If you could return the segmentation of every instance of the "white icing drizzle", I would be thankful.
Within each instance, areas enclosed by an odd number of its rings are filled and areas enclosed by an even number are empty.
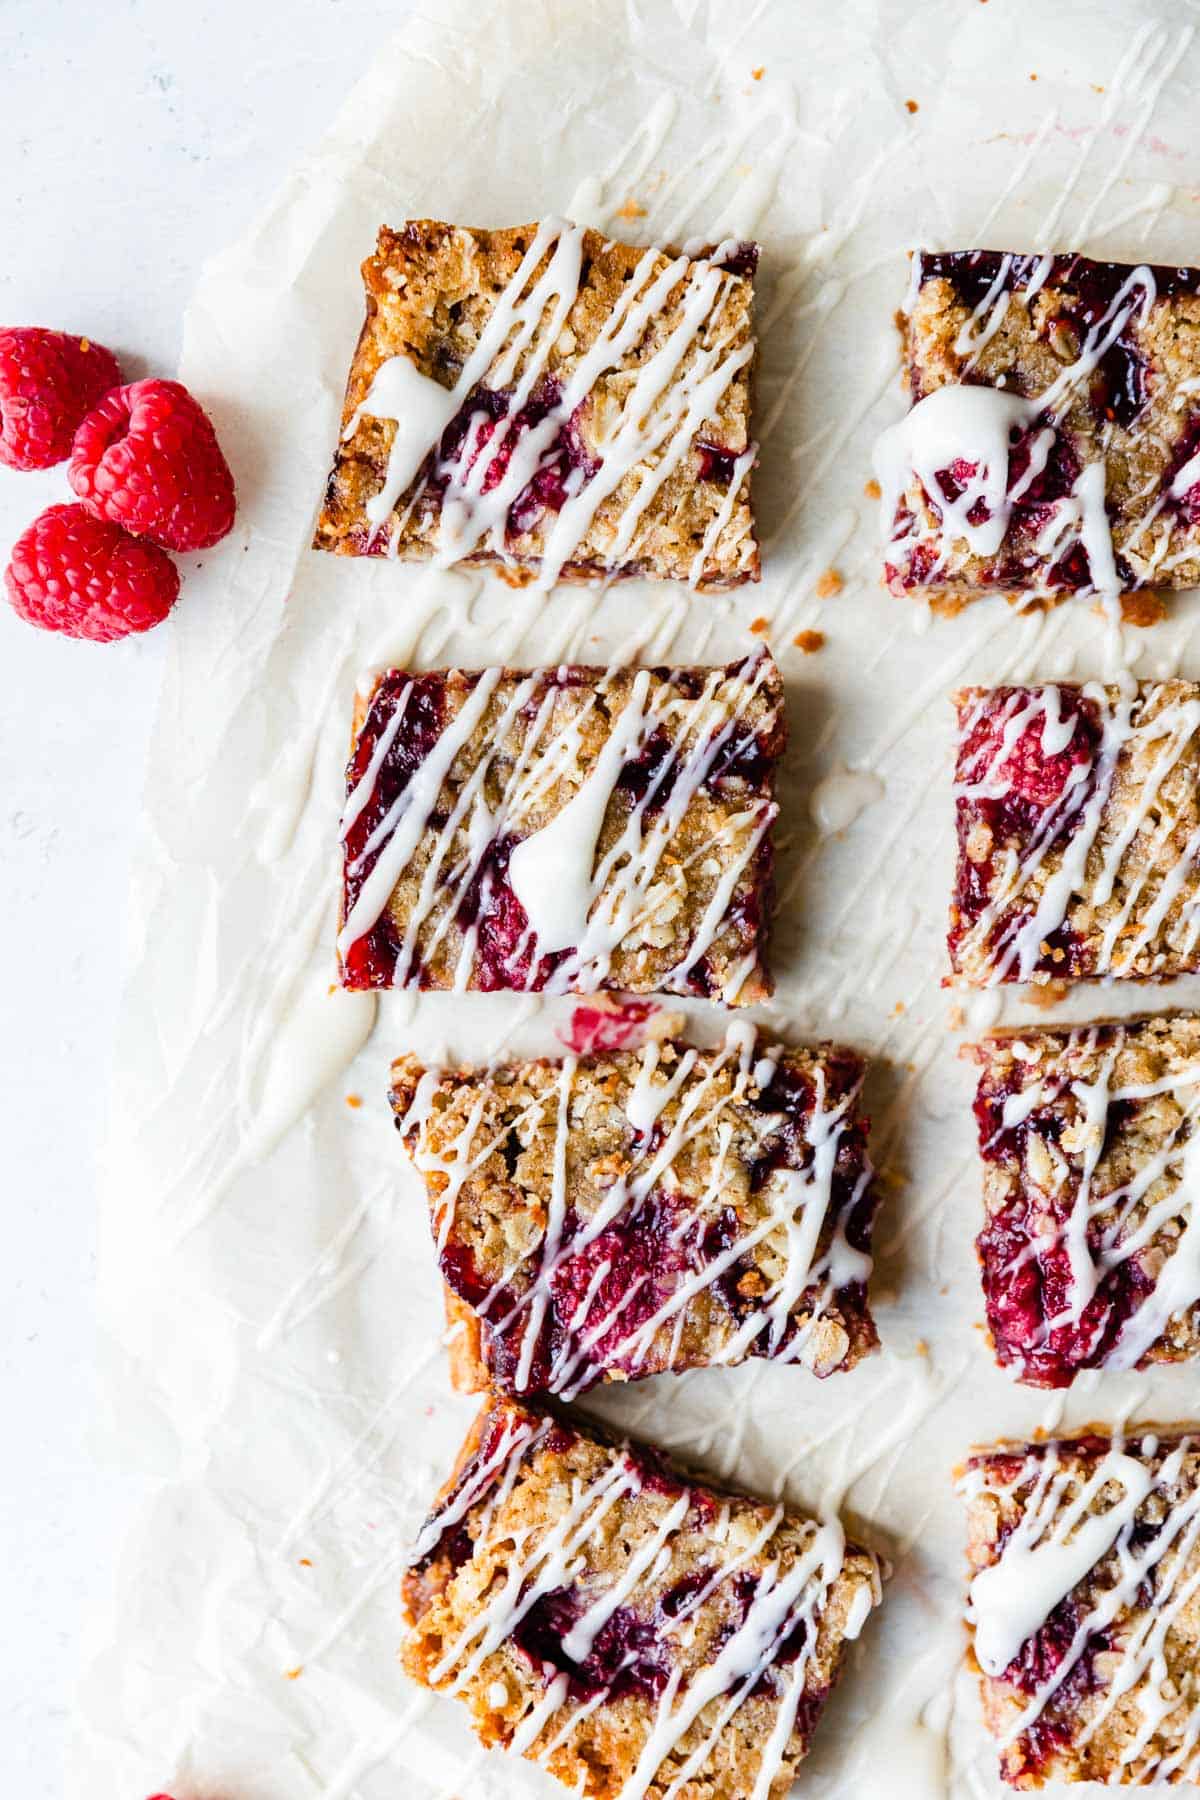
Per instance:
[[[645,728],[645,709],[650,683],[649,672],[641,669],[635,679],[631,696],[615,722],[591,772],[573,797],[548,824],[521,841],[513,851],[509,866],[510,883],[525,911],[541,954],[571,949],[585,938],[594,895],[592,880],[599,836],[618,778],[627,759],[635,753]]]
[[[1003,324],[1011,297],[1007,283],[1013,260],[1012,254],[1005,254],[1000,259],[996,275],[957,335],[954,345],[955,353],[968,358],[967,369],[971,368],[979,351],[992,339]],[[921,263],[919,252],[911,258],[910,286],[906,310],[911,315],[919,288]]]
[[[592,991],[604,984],[616,950],[631,936],[655,933],[655,919],[675,916],[679,876],[726,848],[730,851],[684,956],[664,981],[679,990],[718,937],[741,879],[779,811],[774,801],[751,795],[744,810],[730,813],[720,832],[683,856],[674,845],[689,808],[726,755],[735,753],[749,730],[744,722],[756,696],[775,673],[768,653],[761,649],[732,670],[710,669],[695,698],[668,680],[653,687],[649,671],[638,671],[623,705],[613,706],[614,675],[599,678],[586,706],[564,724],[553,725],[557,689],[551,675],[532,674],[515,683],[501,706],[480,758],[434,825],[447,774],[485,715],[504,673],[499,668],[483,671],[402,792],[346,869],[353,876],[370,867],[337,940],[342,955],[377,925],[422,839],[432,832],[432,846],[418,895],[406,914],[392,985],[404,986],[419,954],[431,956],[453,925],[465,895],[481,881],[488,851],[498,839],[517,835],[507,876],[529,922],[508,963],[552,993]],[[617,840],[601,854],[599,837],[624,765],[657,735],[667,738],[670,752],[633,805]],[[343,841],[369,805],[390,752],[403,731],[413,690],[411,679],[403,686],[362,776],[350,793],[342,821]],[[520,717],[534,710],[497,802],[491,795],[494,761]],[[583,734],[591,718],[607,709],[617,713],[594,763],[580,780]],[[454,987],[469,987],[475,964],[477,925],[465,927]],[[734,1004],[754,965],[754,954],[730,971],[720,997]],[[527,823],[552,791],[578,783],[573,794],[532,831]],[[560,966],[546,974],[541,959],[565,951]],[[453,854],[460,828],[467,840],[467,854]]]
[[[431,446],[439,441],[460,403],[454,390],[447,389],[420,372],[406,356],[393,356],[380,364],[363,399],[355,409],[343,431],[343,441],[354,437],[364,415],[394,421],[397,428],[390,448],[385,481],[379,493],[368,499],[365,510],[372,523],[378,526],[388,517],[401,493],[412,483]]]
[[[1118,1439],[1089,1475],[1069,1464],[1070,1440],[1029,1454],[1012,1453],[1017,1472],[1008,1472],[1009,1453],[1000,1448],[995,1461],[981,1457],[959,1484],[966,1495],[1023,1493],[1020,1517],[995,1561],[972,1579],[968,1615],[975,1625],[975,1653],[987,1677],[998,1678],[1059,1604],[1108,1559],[1108,1565],[1092,1593],[1079,1597],[1070,1645],[1054,1669],[1015,1710],[1002,1742],[1011,1743],[1034,1726],[1078,1663],[1099,1638],[1107,1650],[1102,1698],[1078,1733],[1081,1746],[1093,1739],[1117,1706],[1133,1701],[1137,1726],[1119,1753],[1122,1768],[1138,1763],[1137,1782],[1200,1777],[1200,1706],[1171,1681],[1166,1653],[1167,1635],[1200,1586],[1200,1486],[1179,1488],[1193,1439],[1184,1437],[1162,1444],[1148,1435],[1130,1450]],[[1145,1758],[1156,1735],[1169,1719],[1172,1750]],[[1117,1631],[1109,1629],[1126,1610],[1134,1615]],[[1143,1598],[1146,1583],[1154,1590],[1149,1603]]]
[[[1101,317],[1089,326],[1078,354],[1041,394],[1024,396],[997,387],[963,382],[940,386],[917,401],[904,418],[881,434],[875,449],[875,468],[881,491],[880,510],[884,540],[906,562],[918,545],[930,545],[937,553],[925,581],[942,577],[955,545],[964,545],[971,556],[985,559],[998,554],[1009,530],[1013,509],[1045,469],[1064,415],[1136,312],[1144,326],[1158,291],[1152,270],[1143,264],[1132,269]],[[1105,502],[1106,468],[1103,457],[1083,468],[1069,495],[1058,501],[1036,544],[1040,565],[1032,569],[1036,591],[1050,592],[1045,576],[1078,543],[1088,556],[1090,587],[1115,610],[1121,589]],[[983,297],[957,335],[955,352],[971,357],[963,373],[969,372],[979,351],[1001,327],[1010,299],[1011,256],[1005,256]],[[1020,290],[1027,305],[1051,274],[1053,260],[1044,256]],[[1010,457],[1013,444],[1028,435],[1028,465],[1010,486]],[[903,504],[915,480],[933,503],[937,517],[927,518],[924,506]],[[952,468],[957,492],[948,492],[940,476]],[[919,279],[920,251],[913,256],[914,281]]]
[[[1079,1111],[1072,1138],[1082,1144],[1080,1166],[1069,1212],[1061,1230],[1044,1232],[1028,1255],[1062,1242],[1067,1248],[1070,1274],[1069,1299],[1062,1311],[1046,1320],[1033,1347],[1045,1343],[1054,1329],[1078,1322],[1105,1279],[1130,1258],[1139,1258],[1151,1246],[1166,1258],[1151,1289],[1132,1310],[1102,1362],[1110,1370],[1134,1369],[1177,1319],[1187,1319],[1200,1300],[1200,1063],[1187,1063],[1150,1084],[1116,1083],[1113,1073],[1128,1035],[1123,1028],[1113,1028],[1105,1043],[1098,1074],[1090,1082],[1074,1072],[1081,1053],[1091,1059],[1099,1047],[1095,1029],[1070,1033],[1054,1062],[1035,1064],[1036,1078],[1003,1101],[1002,1128],[1013,1129],[1041,1107],[1052,1108],[1069,1086]],[[1177,1116],[1154,1153],[1141,1159],[1132,1177],[1117,1187],[1103,1187],[1096,1176],[1103,1151],[1110,1142],[1109,1111],[1152,1102],[1157,1096],[1169,1096]]]
[[[1026,842],[1016,851],[997,851],[990,897],[959,940],[959,963],[988,984],[1035,976],[1046,938],[1069,922],[1077,900],[1104,906],[1119,890],[1123,901],[1104,924],[1089,972],[1102,977],[1130,975],[1140,954],[1155,943],[1170,908],[1182,893],[1189,897],[1170,931],[1171,954],[1185,964],[1200,949],[1200,906],[1192,903],[1191,892],[1200,882],[1200,830],[1188,828],[1164,875],[1158,873],[1168,846],[1179,839],[1192,790],[1178,797],[1171,781],[1200,726],[1200,691],[1149,685],[1137,690],[1130,681],[1114,690],[1089,682],[1079,692],[1096,709],[1101,733],[1093,755],[1071,767],[1060,795],[1043,809]],[[1004,701],[996,725],[961,773],[955,791],[958,801],[1002,800],[1018,791],[1007,764],[1024,733],[1040,730],[1043,756],[1052,758],[1071,741],[1072,719],[1062,715],[1060,689],[1049,686],[1014,690]],[[1147,772],[1115,831],[1106,829],[1108,804],[1118,763],[1135,762]],[[987,692],[963,716],[960,741],[965,743],[993,704]],[[1053,856],[1057,861],[1038,893],[1040,873]],[[1153,975],[1166,958],[1159,950],[1146,973]]]
[[[480,553],[512,562],[507,540],[509,511],[559,445],[573,415],[606,373],[625,365],[676,289],[679,323],[655,352],[629,367],[634,377],[600,440],[589,444],[593,473],[576,463],[565,477],[566,502],[548,524],[533,587],[549,590],[577,552],[603,504],[633,476],[604,552],[602,573],[613,573],[638,554],[640,522],[655,496],[681,463],[733,381],[754,357],[753,341],[736,342],[738,321],[724,316],[738,278],[720,266],[737,246],[727,241],[708,254],[667,256],[655,249],[646,250],[591,346],[570,370],[544,416],[520,430],[512,422],[549,372],[550,353],[562,335],[582,284],[584,227],[551,217],[541,223],[512,280],[497,298],[477,345],[450,389],[420,374],[404,354],[384,360],[342,434],[351,437],[364,415],[397,422],[382,488],[365,506],[373,526],[382,527],[429,457],[444,490],[434,545],[434,562],[443,567]],[[484,379],[493,391],[513,388],[508,408],[484,441],[474,421],[460,450],[450,459],[436,454],[445,429]],[[692,585],[700,581],[709,556],[729,524],[754,457],[753,447],[736,457],[729,492],[691,566]]]
[[[883,797],[885,784],[874,771],[867,769],[851,769],[840,763],[817,783],[810,798],[810,811],[821,832],[830,835],[847,830],[865,810]]]
[[[1129,1524],[1152,1486],[1147,1471],[1133,1459],[1115,1451],[1109,1453],[1073,1500],[1054,1516],[1051,1531],[1037,1506],[1030,1507],[1005,1545],[999,1560],[973,1577],[969,1595],[969,1615],[975,1626],[975,1651],[981,1666],[988,1675],[999,1676],[1052,1611],[1111,1549],[1121,1531]],[[1123,1490],[1121,1500],[1100,1513],[1089,1514],[1091,1504],[1111,1480]]]
[[[459,751],[467,744],[500,680],[500,670],[484,670],[463,704],[364,847],[363,857],[378,849],[378,856],[339,932],[338,947],[343,953],[378,921],[426,826],[442,785]],[[379,763],[375,760],[349,797],[342,825],[343,838],[368,801],[377,781]],[[395,710],[402,718],[411,684]]]
[[[730,1327],[711,1360],[728,1364],[759,1353],[785,1361],[811,1360],[814,1330],[844,1288],[869,1280],[872,1258],[846,1241],[845,1230],[873,1175],[868,1161],[833,1224],[832,1237],[823,1252],[818,1246],[828,1221],[838,1152],[859,1089],[827,1105],[823,1067],[813,1070],[813,1099],[804,1127],[810,1157],[804,1169],[775,1168],[763,1183],[764,1215],[718,1251],[703,1251],[704,1232],[720,1208],[726,1161],[750,1090],[772,1073],[780,1048],[757,1055],[753,1030],[734,1027],[721,1051],[702,1053],[689,1047],[668,1072],[661,1067],[661,1044],[644,1046],[625,1114],[642,1139],[627,1152],[632,1166],[607,1187],[600,1205],[573,1237],[563,1239],[567,1149],[577,1062],[564,1060],[554,1092],[504,1128],[521,1131],[550,1127],[554,1132],[551,1187],[544,1235],[505,1270],[476,1310],[494,1331],[508,1334],[520,1324],[517,1388],[525,1387],[553,1296],[555,1274],[613,1225],[636,1217],[653,1194],[678,1192],[675,1165],[702,1134],[714,1133],[721,1148],[707,1191],[683,1208],[671,1231],[670,1246],[686,1252],[688,1262],[651,1314],[611,1337],[652,1272],[634,1278],[611,1309],[597,1320],[590,1308],[611,1264],[602,1258],[573,1318],[569,1319],[544,1386],[570,1400],[613,1365],[636,1376],[666,1326],[675,1330],[668,1367],[677,1355],[689,1307],[739,1261],[767,1240],[782,1262],[780,1273]],[[432,1149],[422,1128],[440,1075],[427,1071],[400,1129],[417,1132],[412,1161],[424,1177],[434,1177],[438,1196],[434,1227],[439,1250],[447,1243],[464,1182],[496,1151],[496,1140],[480,1131],[484,1103],[481,1089],[462,1131],[441,1151]],[[680,1103],[670,1131],[658,1142],[650,1132],[672,1102]],[[762,1143],[769,1141],[781,1123],[777,1115],[762,1113]],[[514,1301],[511,1284],[519,1274],[526,1282]],[[718,1093],[718,1083],[732,1077],[728,1095]]]
[[[674,1665],[657,1699],[637,1764],[613,1800],[643,1800],[665,1764],[708,1710],[704,1733],[661,1790],[664,1800],[676,1800],[705,1766],[728,1726],[767,1671],[773,1669],[777,1698],[774,1725],[763,1747],[747,1800],[766,1800],[784,1767],[825,1609],[846,1562],[846,1537],[836,1517],[809,1524],[790,1568],[769,1553],[780,1526],[798,1524],[777,1506],[749,1542],[739,1533],[730,1554],[718,1558],[706,1583],[661,1624],[662,1636],[687,1642],[693,1617],[718,1589],[752,1561],[764,1559],[742,1619],[711,1661],[694,1670],[685,1683],[683,1662]],[[587,1485],[576,1477],[563,1510],[546,1526],[524,1526],[505,1516],[502,1528],[512,1544],[476,1612],[430,1670],[430,1682],[455,1695],[477,1676],[486,1658],[503,1649],[538,1600],[579,1582],[591,1593],[589,1548],[614,1509],[642,1491],[636,1457],[618,1449]],[[518,1486],[524,1466],[551,1422],[515,1421],[508,1415],[500,1444],[426,1524],[412,1561],[428,1556],[443,1532],[484,1501],[472,1538],[483,1543],[499,1508]],[[693,1491],[685,1486],[611,1585],[600,1592],[565,1635],[562,1648],[573,1662],[584,1662],[608,1618],[669,1571],[672,1541],[686,1525]],[[584,1701],[571,1703],[567,1674],[543,1663],[543,1690],[514,1729],[511,1750],[544,1763],[609,1696],[605,1685]],[[878,1585],[856,1596],[843,1629],[847,1639],[857,1637],[879,1596]],[[777,1661],[781,1647],[800,1638],[800,1650],[786,1662]],[[711,1533],[715,1551],[725,1536],[719,1526]]]

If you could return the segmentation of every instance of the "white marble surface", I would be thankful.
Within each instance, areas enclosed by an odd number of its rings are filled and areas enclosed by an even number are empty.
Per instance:
[[[0,908],[3,914],[3,1031],[0,1035],[7,1249],[0,1263],[0,1406],[5,1475],[0,1490],[6,1629],[0,1636],[0,1792],[33,1800],[62,1795],[61,1737],[77,1669],[80,1619],[103,1595],[123,1531],[146,1485],[133,1472],[97,1469],[91,1459],[94,1172],[119,980],[128,859],[161,660],[161,641],[94,647],[33,632],[0,605]],[[215,0],[185,8],[170,0],[131,0],[100,8],[81,0],[4,0],[5,52],[0,87],[8,177],[0,186],[0,319],[89,332],[118,351],[130,375],[174,372],[183,310],[200,263],[244,227],[329,117],[380,39],[408,8],[359,0]],[[0,470],[0,553],[43,506],[68,495],[62,469],[31,476]]]

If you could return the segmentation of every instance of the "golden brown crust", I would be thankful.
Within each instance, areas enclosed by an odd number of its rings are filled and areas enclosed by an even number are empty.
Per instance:
[[[350,369],[342,418],[343,435],[383,362],[401,354],[440,386],[451,388],[476,345],[499,295],[516,273],[538,227],[483,230],[414,219],[398,230],[381,227],[376,253],[362,265],[368,311]],[[711,544],[707,540],[729,499],[728,461],[713,462],[697,445],[715,445],[726,460],[742,456],[750,448],[751,364],[737,373],[695,435],[693,446],[651,499],[615,572],[688,580],[699,552],[705,552],[697,586],[717,590],[760,579],[748,478]],[[314,540],[316,547],[346,555],[383,554],[388,536],[368,527],[365,502],[380,490],[395,423],[363,414],[353,433],[339,442]],[[564,384],[605,325],[647,250],[584,232],[581,285],[562,331],[547,353],[545,380]],[[639,368],[680,322],[684,283],[681,277],[639,342],[599,378],[571,421],[573,455],[589,467]],[[648,464],[639,464],[602,503],[560,579],[593,580],[606,573],[617,524]],[[719,341],[731,351],[753,341],[753,280],[739,268],[728,273],[724,307],[702,331],[681,367]],[[439,495],[431,488],[411,510],[412,489],[400,495],[392,514],[391,554],[418,561],[431,555],[440,517]],[[500,566],[516,579],[536,573],[554,510],[532,517],[511,514],[504,558],[483,547],[464,560]],[[675,252],[658,251],[654,274],[662,272]]]
[[[451,1384],[456,1392],[466,1395],[487,1391],[488,1375],[482,1352],[482,1334],[480,1321],[475,1313],[453,1290],[448,1284],[444,1284],[444,1304],[447,1327],[448,1360]]]

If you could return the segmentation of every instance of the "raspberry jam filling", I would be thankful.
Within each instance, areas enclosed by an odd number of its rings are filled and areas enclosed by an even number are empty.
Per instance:
[[[1041,283],[1042,288],[1068,292],[1089,323],[1097,321],[1109,311],[1133,271],[1130,265],[1089,259],[1073,253],[1053,256],[1050,273]],[[984,250],[976,251],[920,254],[921,280],[940,278],[950,281],[960,301],[974,311],[997,282],[1005,253]],[[1158,298],[1172,298],[1200,292],[1200,271],[1179,265],[1148,265]],[[1008,272],[996,292],[1021,290],[1041,276],[1043,259],[1037,255],[1010,256]]]
[[[1080,1370],[1102,1366],[1130,1316],[1138,1309],[1154,1286],[1132,1255],[1107,1272],[1077,1319],[1048,1329],[1048,1321],[1070,1311],[1074,1286],[1068,1249],[1061,1239],[1045,1245],[1043,1223],[1031,1223],[1027,1201],[1017,1196],[990,1219],[975,1242],[981,1265],[987,1315],[999,1362],[1018,1368],[1021,1380],[1030,1385],[1054,1388],[1068,1386]],[[1064,1205],[1058,1210],[1060,1227],[1064,1225],[1069,1207]],[[1094,1238],[1089,1247],[1098,1256],[1099,1244]]]
[[[537,1597],[513,1630],[512,1642],[535,1667],[548,1668],[567,1676],[571,1697],[582,1702],[602,1694],[612,1700],[635,1694],[656,1701],[665,1687],[671,1672],[670,1647],[653,1620],[642,1619],[630,1606],[619,1605],[599,1628],[584,1659],[573,1659],[566,1647],[566,1640],[590,1607],[577,1586],[572,1585]]]
[[[454,474],[461,480],[485,453],[502,422],[507,426],[495,450],[489,453],[481,491],[487,495],[504,479],[521,435],[544,422],[561,398],[561,383],[553,376],[544,376],[525,405],[512,413],[512,391],[476,387],[443,434],[436,462],[427,480],[427,492],[442,500]],[[537,470],[510,505],[507,516],[508,534],[516,537],[535,528],[547,512],[559,512],[568,498],[568,481],[574,471],[580,471],[580,486],[591,480],[599,467],[586,451],[579,426],[586,398],[561,428],[540,459]]]
[[[398,706],[404,700],[403,727],[395,733],[376,775],[370,797],[344,837],[344,915],[348,917],[380,853],[380,845],[368,851],[367,844],[401,797],[439,739],[445,723],[443,683],[437,674],[411,676],[393,671],[381,681],[373,697],[346,770],[347,792],[351,792],[366,776],[382,738]],[[350,945],[344,959],[344,985],[358,989],[390,984],[396,970],[401,947],[390,917],[386,909],[372,929]]]
[[[737,456],[735,452],[707,441],[697,439],[695,446],[699,464],[699,475],[701,480],[710,481],[725,489],[731,485],[734,475]]]
[[[983,578],[1000,584],[1023,580],[1032,561],[1038,560],[1037,541],[1056,516],[1063,501],[1072,495],[1083,465],[1061,427],[1056,432],[1044,467],[1031,481],[1026,482],[1033,442],[1048,422],[1043,417],[1011,440],[1005,493],[1018,496],[1010,502],[1004,553],[983,571]],[[943,502],[952,505],[979,474],[979,464],[960,458],[934,473],[937,493],[922,489],[932,510],[941,518]],[[1082,588],[1091,584],[1090,564],[1083,544],[1075,542],[1049,566],[1044,579],[1051,588]],[[913,586],[928,579],[938,556],[935,546],[922,540],[912,547],[906,569],[898,572],[901,586]],[[983,526],[993,514],[982,496],[970,508],[966,517],[972,526]],[[895,534],[902,537],[912,522],[912,513],[905,509],[897,515]]]
[[[1065,747],[1048,755],[1044,747],[1046,715],[1041,711],[1026,726],[1001,760],[1009,720],[1028,698],[1028,691],[1002,687],[990,690],[984,704],[970,703],[965,715],[971,722],[958,741],[955,781],[965,786],[1002,785],[1008,790],[998,805],[1011,801],[1028,802],[1041,811],[1056,804],[1062,798],[1074,768],[1093,764],[1101,739],[1101,722],[1097,703],[1072,686],[1057,688],[1059,720],[1072,723],[1072,733]]]
[[[1098,418],[1116,423],[1122,430],[1129,430],[1144,409],[1148,395],[1147,366],[1145,359],[1136,347],[1118,338],[1102,356],[1089,385],[1089,397],[1092,408]]]
[[[757,271],[760,255],[760,247],[755,241],[743,240],[734,244],[723,257],[719,266],[731,274],[746,278],[753,278]]]
[[[484,992],[517,988],[538,992],[571,952],[562,951],[534,960],[534,942],[526,912],[511,885],[508,872],[510,858],[517,839],[504,837],[493,840],[484,851],[475,873],[465,889],[455,916],[461,930],[475,930],[475,985]]]
[[[713,760],[706,785],[720,792],[729,782],[738,782],[757,790],[765,789],[775,758],[774,750],[760,735],[735,728],[728,736]]]
[[[1032,1724],[1020,1736],[1021,1751],[1026,1765],[1040,1771],[1073,1743],[1075,1728],[1073,1721],[1083,1699],[1106,1686],[1096,1667],[1096,1658],[1109,1647],[1110,1639],[1105,1631],[1090,1634],[1077,1658]],[[1032,1699],[1054,1680],[1072,1647],[1080,1621],[1080,1608],[1070,1595],[1060,1602],[1004,1671],[1001,1679]]]
[[[1000,761],[1007,722],[1027,696],[1010,688],[993,689],[982,706],[973,701],[962,709],[955,781],[962,787],[1000,787],[999,795],[960,793],[956,801],[957,862],[954,911],[949,940],[952,953],[991,904],[998,869],[1012,853],[1023,861],[1034,846],[1049,847],[1069,840],[1090,797],[1101,735],[1098,705],[1073,687],[1058,688],[1060,717],[1074,722],[1067,746],[1048,756],[1043,746],[1044,714],[1034,717]],[[1047,934],[1037,969],[1065,975],[1082,971],[1085,945],[1066,922]],[[990,933],[989,947],[995,954],[1027,923],[1028,914],[1019,902],[998,914]],[[979,829],[983,826],[991,845],[990,855],[979,855]],[[1061,805],[1077,768],[1086,772],[1070,786],[1070,804]]]
[[[624,763],[616,783],[620,790],[629,795],[632,803],[649,815],[661,809],[670,798],[682,769],[672,738],[660,727],[655,727],[646,738],[637,753]]]
[[[1172,492],[1174,483],[1181,470],[1200,452],[1200,413],[1191,413],[1188,418],[1184,430],[1174,447],[1162,478],[1162,489],[1165,496],[1165,504],[1181,513],[1190,525],[1200,525],[1200,477],[1179,496]]]
[[[550,1302],[529,1356],[525,1339],[531,1327],[529,1306],[519,1304],[520,1295],[507,1285],[494,1295],[483,1322],[488,1333],[491,1365],[502,1382],[515,1387],[524,1357],[529,1371],[521,1385],[528,1392],[546,1390],[555,1367],[582,1368],[586,1380],[596,1380],[607,1369],[636,1375],[640,1361],[638,1334],[668,1301],[682,1276],[700,1271],[737,1232],[736,1214],[725,1208],[714,1221],[698,1220],[696,1228],[674,1236],[692,1208],[686,1199],[653,1195],[575,1251],[570,1247],[582,1235],[583,1223],[573,1208],[567,1211],[555,1264],[547,1278]],[[479,1306],[489,1292],[468,1247],[451,1239],[442,1253],[441,1266],[446,1282],[470,1304]]]
[[[757,1111],[779,1115],[779,1123],[751,1168],[750,1185],[757,1192],[772,1172],[782,1169],[802,1171],[812,1166],[814,1148],[808,1139],[817,1099],[811,1084],[800,1071],[781,1062],[754,1102]],[[847,1242],[855,1249],[869,1255],[871,1234],[878,1199],[872,1183],[866,1184],[863,1192],[855,1199],[867,1158],[869,1120],[860,1114],[844,1118],[832,1174],[827,1218],[839,1220]],[[847,1103],[861,1081],[861,1066],[855,1057],[834,1052],[826,1060],[823,1110],[827,1115]]]

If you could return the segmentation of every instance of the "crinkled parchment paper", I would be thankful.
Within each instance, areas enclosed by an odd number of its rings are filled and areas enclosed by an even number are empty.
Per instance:
[[[1099,673],[1104,631],[1086,604],[1024,619],[994,600],[938,625],[879,587],[875,511],[864,493],[873,436],[902,409],[892,314],[904,291],[908,245],[1071,248],[1136,260],[1200,260],[1197,8],[1132,0],[905,0],[447,0],[385,47],[332,130],[251,236],[209,267],[189,316],[182,375],[213,409],[240,481],[239,527],[190,583],[175,620],[147,791],[103,1220],[102,1317],[111,1448],[164,1478],[118,1572],[116,1612],[83,1688],[71,1800],[131,1800],[164,1787],[182,1800],[476,1800],[553,1791],[536,1769],[476,1752],[457,1706],[411,1689],[396,1668],[402,1552],[474,1409],[448,1393],[432,1245],[385,1103],[387,1063],[400,1048],[481,1058],[505,1047],[552,1049],[569,1006],[512,997],[359,997],[332,991],[337,819],[354,680],[376,663],[729,658],[765,628],[786,673],[794,743],[785,772],[777,1001],[761,1015],[771,1032],[844,1037],[876,1058],[869,1094],[885,1188],[875,1289],[884,1353],[823,1385],[796,1368],[761,1366],[652,1381],[593,1400],[598,1410],[746,1485],[816,1507],[842,1494],[844,1517],[895,1565],[884,1607],[855,1648],[802,1780],[810,1796],[925,1800],[994,1793],[993,1760],[961,1662],[962,1523],[951,1468],[979,1437],[1133,1413],[1182,1418],[1198,1392],[1194,1370],[1084,1381],[1064,1406],[1016,1387],[989,1362],[971,1243],[980,1215],[963,1038],[1002,1015],[990,1000],[959,1024],[940,982],[951,865],[948,692],[960,682]],[[566,213],[641,240],[756,233],[764,242],[758,496],[766,544],[763,586],[714,600],[647,584],[531,597],[485,579],[318,557],[307,549],[362,307],[358,268],[380,223],[416,215],[506,225]],[[1138,674],[1200,673],[1199,613],[1188,599],[1154,632],[1125,632],[1125,652]],[[1134,1008],[1148,996],[1077,992],[1060,1017]],[[695,1031],[719,1035],[717,1009],[694,1006]],[[818,655],[793,647],[799,632],[825,633]]]

